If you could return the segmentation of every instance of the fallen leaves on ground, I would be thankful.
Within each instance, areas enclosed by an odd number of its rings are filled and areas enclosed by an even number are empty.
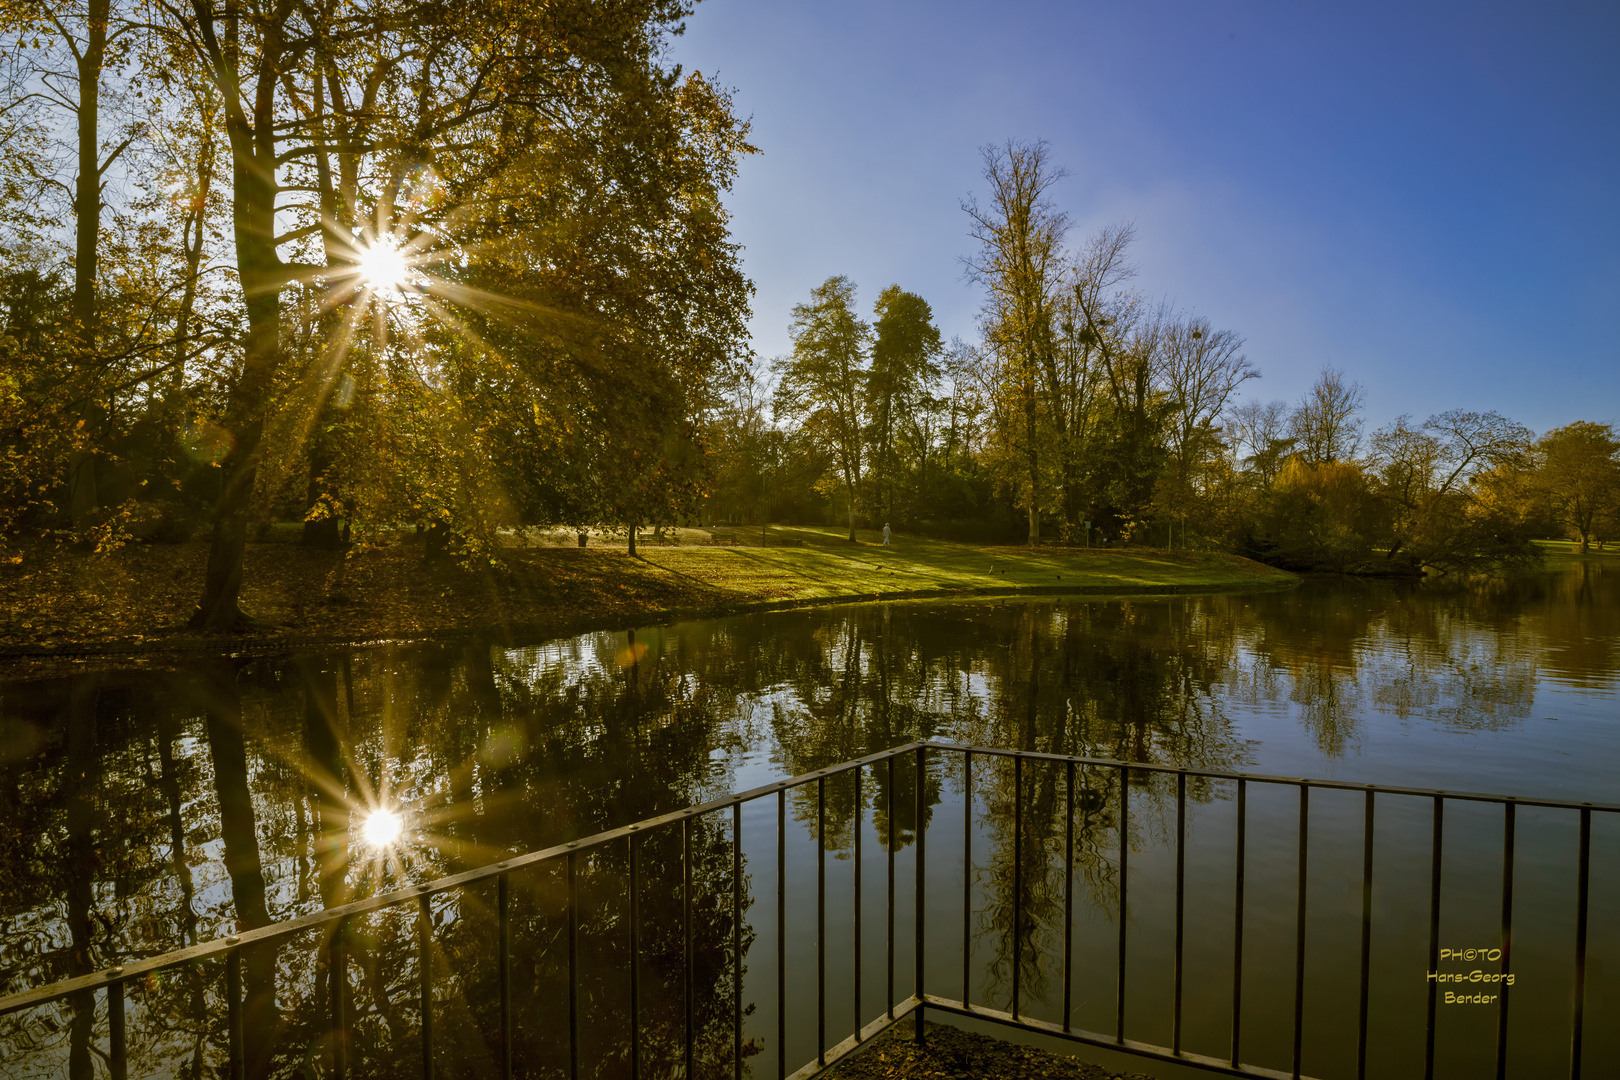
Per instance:
[[[893,1026],[856,1055],[837,1063],[823,1075],[834,1080],[1035,1080],[1152,1080],[1143,1073],[1118,1074],[1078,1059],[989,1037],[944,1024],[926,1023],[924,1045],[918,1046],[913,1040],[913,1023],[907,1019]]]

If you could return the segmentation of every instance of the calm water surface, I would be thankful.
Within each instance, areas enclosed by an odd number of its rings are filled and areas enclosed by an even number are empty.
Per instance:
[[[0,973],[8,993],[496,860],[914,740],[931,739],[1208,768],[1620,803],[1620,572],[1595,562],[1468,588],[1318,580],[1286,593],[1122,600],[1030,599],[823,608],[603,633],[518,648],[370,647],[0,684]],[[1012,772],[980,761],[973,775],[970,994],[1006,1008],[1014,884],[1033,946],[1019,959],[1026,1009],[1056,1021],[1061,1002],[1062,777],[1032,766],[1025,778],[1026,849],[1049,870],[1011,878]],[[695,828],[698,1071],[729,1069],[731,1009],[744,1007],[752,1075],[776,1075],[775,799],[749,806],[742,819],[743,956],[732,954],[729,908],[733,854],[729,819]],[[1568,1068],[1575,817],[1524,810],[1517,817],[1512,1072],[1533,1077]],[[1420,799],[1379,802],[1372,1013],[1376,1075],[1421,1075],[1432,808]],[[1306,1072],[1354,1075],[1362,798],[1323,791],[1312,798]],[[908,899],[917,777],[901,768],[890,791],[885,775],[829,785],[826,833],[832,1043],[849,1033],[849,924],[857,834],[865,877],[864,1001],[883,999],[884,847],[893,814],[903,911]],[[1245,1058],[1287,1069],[1291,1045],[1298,794],[1250,787],[1245,961]],[[1230,784],[1190,787],[1185,1043],[1221,1055],[1230,1036],[1235,804]],[[1129,1037],[1168,1043],[1175,784],[1140,778],[1131,795]],[[1077,1026],[1114,1030],[1119,780],[1099,769],[1079,776],[1073,998]],[[435,911],[441,1075],[475,1075],[491,1068],[494,890],[440,898]],[[624,856],[605,852],[581,867],[583,1036],[589,1075],[627,1076]],[[404,910],[355,929],[355,1044],[375,1076],[417,1070],[413,911]],[[546,870],[514,884],[514,1000],[520,1065],[561,1069],[560,876]],[[650,1075],[678,1075],[683,1004],[678,938],[679,846],[648,840],[643,857],[643,1066]],[[133,997],[134,1075],[214,1076],[224,1058],[217,970],[152,982]],[[248,964],[262,1068],[278,1075],[325,1075],[318,951],[313,937]],[[961,996],[963,791],[961,763],[941,758],[924,782],[929,851],[930,964],[947,996]],[[1495,942],[1500,931],[1502,812],[1454,804],[1447,809],[1444,937]],[[807,789],[787,804],[789,1070],[815,1054],[814,909],[817,810]],[[105,1013],[77,1001],[0,1021],[4,1075],[104,1075]],[[1620,830],[1595,822],[1587,1076],[1620,1059],[1614,987]],[[1443,1012],[1437,1075],[1479,1076],[1494,1065],[1495,1008]],[[380,805],[403,816],[404,841],[383,851],[363,841],[362,823]],[[728,989],[738,962],[746,969],[740,1004]]]

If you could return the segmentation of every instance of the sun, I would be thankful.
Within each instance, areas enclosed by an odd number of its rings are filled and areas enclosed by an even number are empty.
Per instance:
[[[362,828],[363,839],[372,847],[383,848],[392,845],[402,833],[402,822],[398,815],[386,809],[378,809],[369,816]]]
[[[405,255],[392,240],[385,238],[362,249],[359,256],[358,265],[360,274],[367,286],[375,290],[398,291],[408,282],[410,271],[410,265]]]

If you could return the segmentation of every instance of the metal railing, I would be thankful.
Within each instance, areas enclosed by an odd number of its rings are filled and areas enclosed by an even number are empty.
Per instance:
[[[329,957],[330,1074],[341,1079],[350,1071],[345,1033],[351,1024],[344,927],[368,913],[415,904],[421,1076],[435,1075],[432,897],[495,880],[498,933],[498,1073],[505,1080],[513,1075],[511,874],[543,865],[560,865],[566,882],[567,1076],[580,1076],[578,863],[583,855],[622,843],[627,852],[629,1073],[643,1076],[641,853],[650,834],[676,829],[680,840],[684,1075],[695,1076],[693,834],[704,817],[730,814],[731,841],[730,933],[732,997],[730,1071],[735,1080],[744,1075],[742,807],[774,796],[776,803],[775,927],[776,1075],[789,1080],[811,1077],[907,1017],[921,1041],[927,1010],[987,1020],[1036,1033],[1235,1076],[1302,1077],[1311,792],[1323,789],[1364,793],[1356,1077],[1367,1076],[1376,804],[1380,796],[1427,800],[1433,803],[1427,969],[1439,970],[1445,809],[1448,802],[1493,804],[1503,808],[1500,972],[1511,973],[1516,821],[1520,807],[1578,813],[1569,1076],[1578,1080],[1582,1070],[1593,814],[1620,814],[1620,806],[1239,773],[920,741],[504,861],[0,999],[0,1017],[95,992],[105,993],[109,1045],[107,1059],[112,1080],[127,1080],[126,987],[159,972],[223,959],[228,1076],[245,1080],[242,958],[249,950],[324,930]],[[851,773],[858,809],[864,775],[883,768],[892,804],[897,760],[915,777],[912,993],[896,988],[896,814],[890,805],[886,825],[886,999],[876,1016],[868,1016],[862,1001],[862,819],[857,808],[853,844],[853,1035],[828,1046],[827,906],[827,784],[832,778]],[[1243,1056],[1244,923],[1250,785],[1298,789],[1298,863],[1293,952],[1292,1061],[1288,1071],[1252,1065]],[[1185,970],[1188,779],[1235,784],[1234,907],[1229,1050],[1218,1056],[1191,1052],[1183,1046],[1183,986]],[[1126,1038],[1132,785],[1156,773],[1175,777],[1175,914],[1170,1045]],[[1076,770],[1099,770],[1117,776],[1117,918],[1114,1031],[1101,1033],[1073,1026]],[[1025,876],[1025,771],[1032,763],[1063,771],[1064,782],[1061,1022],[1037,1020],[1024,1009],[1021,960],[1027,948],[1022,884]],[[1012,761],[1013,904],[1009,1010],[972,1003],[974,760]],[[927,779],[930,755],[959,756],[962,765],[963,863],[962,991],[959,999],[927,992]],[[814,789],[816,821],[816,1054],[806,1063],[788,1061],[786,801],[790,790]],[[1429,978],[1423,1076],[1434,1076],[1438,981]],[[1495,1075],[1507,1075],[1509,983],[1500,986]]]

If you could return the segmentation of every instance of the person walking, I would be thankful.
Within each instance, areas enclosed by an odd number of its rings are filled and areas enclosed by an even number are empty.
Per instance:
[[[891,542],[890,537],[890,527],[888,523],[885,523],[882,530],[882,541],[880,546],[890,546]]]

